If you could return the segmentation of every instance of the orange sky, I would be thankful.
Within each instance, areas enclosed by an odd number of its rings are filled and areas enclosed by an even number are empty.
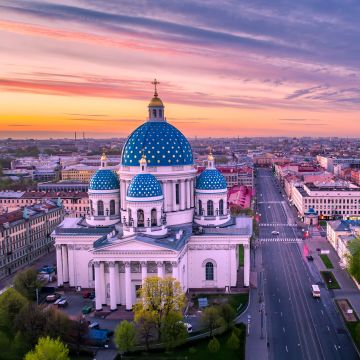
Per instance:
[[[251,7],[234,9],[234,15],[239,21],[232,23],[228,12],[219,12],[219,19],[210,21],[205,15],[207,10],[201,2],[193,1],[195,11],[189,13],[182,8],[176,12],[164,3],[160,15],[155,15],[146,8],[136,9],[132,3],[125,1],[121,8],[111,1],[112,6],[98,8],[93,3],[67,0],[61,6],[51,2],[32,7],[32,3],[19,1],[16,7],[5,5],[0,15],[0,66],[2,74],[0,80],[0,137],[72,137],[75,131],[96,137],[125,136],[145,119],[147,112],[146,108],[153,91],[150,81],[155,77],[160,80],[159,94],[165,104],[167,119],[188,136],[300,136],[305,135],[336,136],[360,136],[359,109],[360,105],[359,70],[352,58],[325,57],[331,50],[309,25],[301,30],[302,22],[287,19],[288,34],[281,35],[277,28],[276,14],[256,12]],[[295,30],[305,33],[308,43],[295,43]],[[243,14],[247,11],[259,26],[252,28]],[[317,26],[328,30],[323,18]],[[223,18],[223,24],[215,23]],[[312,44],[318,40],[320,45]]]

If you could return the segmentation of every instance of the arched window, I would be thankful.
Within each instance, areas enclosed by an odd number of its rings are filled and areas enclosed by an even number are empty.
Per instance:
[[[110,203],[110,215],[115,215],[115,200],[111,200]]]
[[[128,222],[131,227],[132,223],[131,225],[132,216],[132,212],[130,208],[128,210]]]
[[[214,280],[214,266],[212,262],[207,262],[205,266],[205,279],[208,280]]]
[[[156,109],[153,109],[153,117],[156,117]]]
[[[159,117],[162,118],[162,109],[159,109],[158,113],[159,111]]]
[[[93,215],[93,210],[94,212],[93,206],[93,202],[94,201],[90,200],[90,214]]]
[[[200,199],[198,202],[198,209],[199,215],[202,215],[203,210],[202,207],[202,202]]]
[[[104,204],[102,200],[99,200],[97,203],[98,216],[103,216],[104,214]]]
[[[155,208],[151,210],[151,226],[157,226],[157,211]]]
[[[224,202],[222,198],[219,202],[219,214],[222,215],[224,214]]]
[[[209,216],[213,216],[214,214],[214,209],[213,202],[212,200],[208,200],[207,205],[207,215]]]
[[[144,211],[142,209],[138,209],[140,210],[137,210],[137,226],[140,227],[144,227]]]

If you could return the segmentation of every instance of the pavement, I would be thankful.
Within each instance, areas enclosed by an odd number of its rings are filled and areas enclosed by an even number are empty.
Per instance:
[[[319,263],[317,257],[313,263],[306,260],[304,248],[305,241],[303,241],[301,228],[293,225],[297,223],[297,219],[293,210],[289,205],[285,196],[278,186],[275,178],[269,169],[260,169],[257,173],[258,212],[261,214],[260,239],[267,239],[261,243],[260,250],[262,260],[266,326],[266,348],[264,352],[264,340],[258,337],[257,341],[251,339],[251,324],[247,345],[246,353],[248,359],[267,359],[271,360],[292,359],[326,360],[337,359],[351,360],[360,358],[357,352],[334,303],[334,299],[338,295],[333,291],[327,290],[319,273]],[[311,284],[319,284],[321,291],[321,299],[313,299],[311,292]],[[342,273],[339,277],[339,281],[344,282],[346,291],[354,292],[354,288],[347,281],[343,270],[339,269]],[[254,291],[251,291],[251,302],[258,305],[253,296]],[[273,230],[279,231],[279,235],[272,235]],[[251,355],[263,349],[256,357]],[[322,240],[325,247],[326,240]],[[313,245],[317,246],[314,240]]]

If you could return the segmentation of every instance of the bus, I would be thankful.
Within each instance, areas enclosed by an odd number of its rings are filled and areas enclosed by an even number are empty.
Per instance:
[[[318,285],[312,285],[312,296],[315,298],[320,298],[320,289]]]

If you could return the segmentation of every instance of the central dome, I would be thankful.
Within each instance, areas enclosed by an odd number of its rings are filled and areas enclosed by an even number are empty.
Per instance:
[[[155,122],[157,121],[148,121],[140,126],[130,135],[125,144],[122,153],[121,164],[127,166],[138,166],[140,160],[144,151],[146,157],[148,166],[160,166],[193,165],[193,159],[192,150],[188,141],[180,131],[170,124],[165,121]]]

